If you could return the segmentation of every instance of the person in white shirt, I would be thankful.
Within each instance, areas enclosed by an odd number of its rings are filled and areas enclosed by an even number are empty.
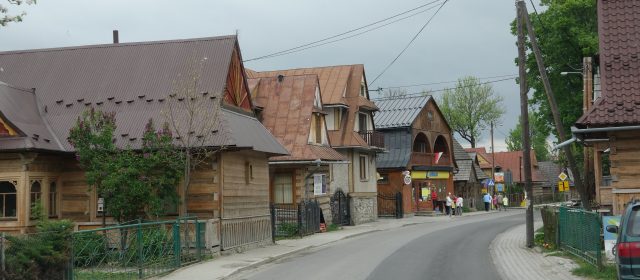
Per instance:
[[[463,197],[461,195],[457,197],[456,204],[456,214],[457,216],[461,216],[462,214],[463,201]]]
[[[449,194],[446,197],[446,202],[445,207],[446,205],[447,216],[448,214],[451,218],[452,212],[452,204],[453,202],[451,198],[451,193],[447,193]]]

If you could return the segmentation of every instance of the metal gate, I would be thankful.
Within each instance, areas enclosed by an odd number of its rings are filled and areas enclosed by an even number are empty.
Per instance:
[[[318,201],[306,200],[296,204],[271,204],[271,215],[272,235],[275,241],[275,237],[290,237],[295,235],[302,236],[312,234],[320,231],[321,211]]]
[[[332,223],[339,225],[350,225],[350,212],[349,197],[341,190],[337,190],[330,200],[332,219]]]
[[[378,217],[388,217],[403,218],[403,213],[402,204],[403,206],[402,197],[402,192],[398,192],[394,195],[390,195],[378,194],[377,198],[378,210]]]

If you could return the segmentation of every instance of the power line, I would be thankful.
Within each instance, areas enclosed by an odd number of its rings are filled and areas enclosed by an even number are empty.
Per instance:
[[[395,21],[379,26],[346,38],[330,41],[332,42],[324,42],[326,41],[346,35],[384,22],[412,12],[428,6],[443,0],[436,0],[430,2],[383,19],[360,27],[315,41],[311,42],[295,47],[284,50],[261,56],[245,60],[242,62],[247,62],[257,60],[269,58],[287,54],[296,52],[339,41],[369,32],[399,21],[407,18],[412,17],[425,12],[434,8],[436,6],[431,7]],[[326,43],[320,44],[322,42]]]
[[[413,87],[424,86],[435,85],[444,84],[455,83],[459,81],[460,80],[453,80],[451,81],[436,82],[417,84],[403,85],[384,87],[380,87],[376,89],[368,91],[380,91],[386,89],[391,89],[404,88]],[[518,77],[518,74],[511,74],[509,75],[504,75],[485,77],[481,77],[477,78],[478,80],[491,79],[497,78],[512,77]]]
[[[381,73],[376,76],[370,84],[372,84],[388,70],[397,60],[409,47],[421,33],[438,13],[442,8],[448,1],[449,0],[445,0],[439,7],[436,11],[422,27],[414,36],[411,40],[397,56],[385,67]]]
[[[275,57],[294,53],[321,46],[337,42],[358,36],[369,32],[389,25],[394,23],[414,16],[428,11],[436,7],[434,6],[405,17],[392,21],[382,25],[378,26],[372,28],[352,35],[329,41],[319,44],[312,45],[307,47],[301,48],[294,50],[266,56],[260,59],[272,58]],[[243,62],[249,61],[248,59]],[[256,61],[257,59],[251,59]]]
[[[512,77],[510,78],[506,78],[502,79],[494,80],[478,83],[472,85],[468,85],[457,87],[459,86],[449,88],[445,88],[434,90],[428,90],[428,91],[412,93],[397,97],[388,97],[376,98],[370,99],[376,101],[382,100],[397,99],[401,99],[412,98],[417,96],[426,95],[432,95],[432,93],[441,92],[458,88],[464,88],[487,84],[495,83],[504,81],[513,80],[514,78]]]

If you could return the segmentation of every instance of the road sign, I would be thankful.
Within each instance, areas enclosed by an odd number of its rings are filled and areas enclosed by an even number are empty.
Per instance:
[[[566,174],[563,172],[561,172],[558,176],[559,179],[563,181],[564,181],[568,178],[567,174]]]
[[[406,175],[405,177],[404,175],[403,181],[404,179],[404,184],[406,185],[410,185],[411,183],[411,177],[410,175]]]
[[[494,186],[495,184],[495,183],[492,179],[488,179],[487,184],[487,186]]]
[[[569,191],[569,182],[567,181],[558,181],[558,191],[561,192]]]
[[[504,190],[504,184],[502,183],[497,183],[496,186],[498,192],[503,192]]]

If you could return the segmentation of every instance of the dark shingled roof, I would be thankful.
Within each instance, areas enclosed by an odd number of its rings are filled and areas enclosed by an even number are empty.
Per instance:
[[[458,172],[454,176],[454,181],[469,181],[472,175],[473,161],[469,155],[455,138],[453,138],[453,147],[456,164],[458,168]]]
[[[411,132],[408,130],[390,130],[384,132],[384,139],[388,152],[384,153],[378,154],[376,158],[376,164],[377,168],[406,168],[411,158],[412,138]]]
[[[562,172],[562,168],[559,165],[552,161],[542,161],[538,162],[538,167],[544,182],[548,185],[555,186],[555,184],[559,179],[558,180],[558,175]]]
[[[380,111],[375,114],[374,120],[377,129],[400,127],[407,127],[411,126],[413,122],[427,103],[431,97],[429,96],[417,96],[413,97],[388,98],[375,100],[375,104],[379,107]]]
[[[213,106],[207,106],[208,114],[221,116],[216,122],[216,132],[210,131],[213,135],[205,146],[235,146],[275,154],[288,154],[285,150],[250,113],[242,114],[216,106],[214,102],[222,102],[220,95],[224,92],[230,64],[234,50],[239,49],[235,35],[209,38],[86,46],[20,51],[0,52],[0,80],[19,87],[35,88],[41,119],[29,121],[48,123],[62,145],[46,148],[59,151],[72,151],[73,147],[66,141],[69,131],[82,111],[91,107],[107,112],[116,112],[116,140],[118,145],[138,147],[146,122],[152,117],[158,124],[165,119],[161,111],[166,108],[166,101],[181,73],[186,76],[199,65],[199,91],[208,93],[209,98],[202,97],[202,102],[210,102]],[[45,135],[46,129],[42,127],[36,129],[38,134]],[[23,117],[29,117],[26,112]],[[8,147],[0,146],[2,150]]]
[[[640,2],[636,0],[598,0],[598,28],[600,57],[601,87],[602,97],[596,100],[593,107],[576,122],[577,127],[598,127],[636,125],[640,124],[640,16]]]

